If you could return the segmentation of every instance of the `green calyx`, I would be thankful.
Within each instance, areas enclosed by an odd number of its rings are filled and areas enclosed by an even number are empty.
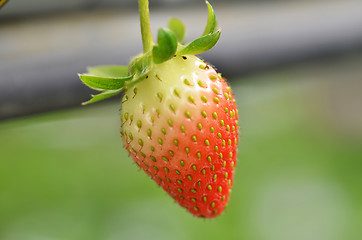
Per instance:
[[[89,87],[101,92],[100,94],[92,95],[92,99],[82,104],[84,105],[100,101],[118,94],[123,90],[133,86],[144,79],[155,64],[160,64],[167,61],[176,55],[196,55],[209,50],[216,44],[220,36],[220,30],[216,30],[217,23],[214,11],[210,3],[206,1],[208,8],[208,20],[204,31],[201,37],[196,39],[185,45],[185,28],[183,23],[179,20],[175,18],[170,19],[169,23],[167,28],[160,28],[158,31],[157,44],[153,42],[149,23],[148,0],[139,0],[139,4],[142,36],[144,48],[144,53],[133,58],[128,66],[98,66],[88,68],[88,72],[84,74],[79,74],[80,80]]]

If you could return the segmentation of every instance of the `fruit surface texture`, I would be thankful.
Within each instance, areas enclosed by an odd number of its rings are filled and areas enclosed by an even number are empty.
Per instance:
[[[196,216],[208,218],[214,217],[222,213],[229,199],[236,162],[238,135],[238,115],[234,97],[225,79],[215,71],[213,67],[193,55],[175,55],[172,59],[154,66],[149,72],[144,80],[126,90],[122,99],[121,118],[121,134],[125,148],[138,166],[142,169],[178,203]]]

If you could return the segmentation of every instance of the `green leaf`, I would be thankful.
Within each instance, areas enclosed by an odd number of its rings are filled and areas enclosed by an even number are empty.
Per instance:
[[[132,76],[125,77],[121,78],[107,77],[102,77],[86,74],[78,74],[81,81],[89,87],[93,89],[101,91],[108,90],[114,90],[119,89],[123,87],[125,83],[125,81],[132,79]]]
[[[109,98],[118,94],[124,89],[122,87],[121,89],[105,91],[100,94],[94,95],[92,95],[92,99],[86,102],[83,102],[82,105],[85,105],[93,103]]]
[[[108,65],[100,65],[102,66],[89,67],[88,70],[88,74],[101,77],[114,77],[118,78],[123,77],[128,77],[129,75],[128,66]]]
[[[159,64],[168,60],[173,57],[177,49],[177,40],[175,34],[170,30],[166,28],[160,28],[158,32],[158,45],[154,46],[152,51],[153,59],[154,63]]]
[[[209,2],[207,0],[206,3],[208,7],[208,19],[207,24],[205,28],[204,32],[202,36],[207,36],[205,35],[211,34],[215,32],[217,26],[217,22],[215,14],[213,8]]]
[[[220,36],[221,32],[220,30],[216,32],[215,33],[206,35],[195,40],[190,43],[185,47],[184,48],[179,50],[176,54],[179,55],[185,55],[189,54],[192,55],[196,55],[205,52],[213,47],[217,42]]]
[[[178,42],[182,44],[184,43],[185,39],[185,27],[183,23],[179,19],[173,18],[171,19],[170,19],[168,27],[175,35]]]
[[[146,75],[150,71],[152,64],[152,58],[151,54],[144,54],[146,55],[141,54],[141,55],[134,58],[131,62],[129,66],[129,70],[134,76],[133,80],[142,76]]]

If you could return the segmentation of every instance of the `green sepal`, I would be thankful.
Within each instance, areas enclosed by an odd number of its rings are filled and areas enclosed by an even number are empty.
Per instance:
[[[89,67],[88,68],[88,74],[91,75],[102,77],[114,77],[118,78],[122,77],[129,77],[130,74],[129,73],[128,66],[110,65],[99,65],[101,66]]]
[[[168,27],[175,35],[178,42],[178,43],[183,44],[184,44],[185,40],[185,27],[183,23],[183,22],[178,19],[174,18],[171,18],[169,22]]]
[[[84,84],[93,89],[101,91],[110,90],[114,90],[122,88],[124,86],[125,82],[132,79],[132,76],[116,78],[117,77],[102,77],[86,74],[78,74],[79,77]]]
[[[174,32],[169,29],[165,28],[160,28],[158,32],[158,45],[155,45],[152,50],[153,62],[157,64],[159,64],[168,60],[173,57],[177,50],[177,40],[175,35]]]
[[[137,83],[145,79],[152,67],[152,57],[151,53],[146,53],[148,54],[141,54],[137,56],[130,62],[129,66],[129,70],[133,75],[133,79],[125,84],[124,88],[127,89],[131,87]]]
[[[115,90],[111,90],[105,91],[101,93],[96,95],[92,95],[92,99],[86,102],[83,102],[82,105],[86,105],[92,103],[93,103],[109,98],[118,94],[124,89],[122,88]]]
[[[97,95],[92,95],[92,99],[82,104],[84,105],[97,102],[119,94],[122,90],[130,88],[146,78],[154,64],[159,64],[170,59],[175,55],[196,55],[209,50],[216,44],[220,36],[220,30],[216,31],[217,25],[216,17],[213,9],[209,2],[205,1],[208,7],[208,20],[203,35],[185,46],[183,44],[185,40],[185,28],[183,23],[179,20],[174,18],[170,20],[168,28],[160,28],[158,32],[158,44],[153,46],[152,50],[150,50],[133,58],[128,67],[112,65],[110,66],[99,66],[88,68],[88,74],[79,74],[80,79],[89,87],[103,92]]]
[[[220,36],[221,32],[219,29],[218,31],[212,34],[209,34],[205,36],[199,38],[193,41],[183,48],[179,50],[176,54],[179,55],[188,55],[186,54],[192,55],[196,55],[207,51],[213,47],[217,42]]]
[[[150,70],[152,66],[152,56],[149,52],[148,54],[141,54],[138,56],[137,56],[130,62],[129,67],[129,72],[134,76],[133,79],[134,80],[146,75]]]
[[[202,36],[206,36],[206,35],[214,33],[217,27],[217,22],[215,13],[213,7],[211,5],[207,0],[206,3],[208,7],[208,19],[207,24],[205,28],[204,32]]]

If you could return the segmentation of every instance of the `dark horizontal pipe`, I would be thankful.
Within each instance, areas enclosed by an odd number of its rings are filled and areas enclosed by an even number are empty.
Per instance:
[[[8,20],[0,23],[0,120],[57,109],[76,106],[88,99],[91,91],[77,79],[77,73],[86,71],[86,67],[99,64],[127,64],[130,58],[141,51],[138,17],[136,10],[116,9],[112,10],[97,10],[77,12],[12,21]],[[214,4],[222,34],[221,39],[214,49],[201,56],[214,65],[227,77],[240,76],[250,72],[261,71],[293,62],[333,56],[362,50],[362,2],[358,1],[307,3],[296,2],[290,3],[238,4]],[[187,5],[178,9],[160,8],[151,9],[151,23],[155,33],[158,26],[165,26],[169,17],[175,16],[183,20],[189,31],[188,41],[202,32],[207,16],[207,11],[204,6],[191,7]]]

